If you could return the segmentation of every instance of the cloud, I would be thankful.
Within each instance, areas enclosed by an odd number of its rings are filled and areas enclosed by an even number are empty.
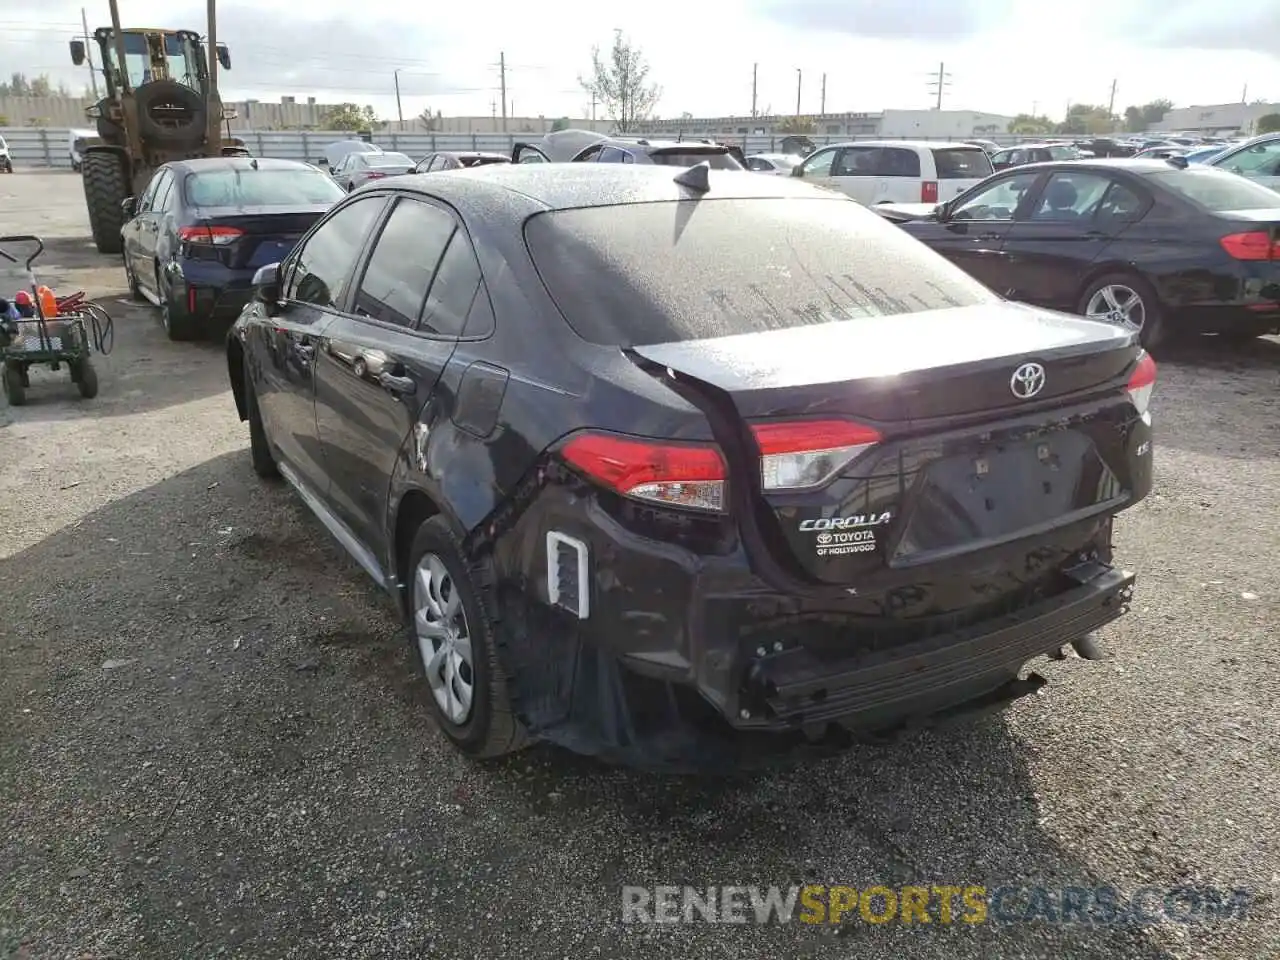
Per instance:
[[[1227,15],[1221,9],[1200,0],[1165,0],[1159,3],[1143,0],[1136,2],[1130,1],[1128,14],[1120,20],[1120,38],[1139,46],[1159,48],[1258,52],[1275,57],[1279,51],[1275,40],[1280,34],[1280,3],[1233,6]]]
[[[853,37],[911,41],[960,41],[1000,26],[1012,6],[1012,0],[917,0],[897,3],[884,0],[756,0],[751,4],[760,13],[778,22],[798,29],[840,33]]]

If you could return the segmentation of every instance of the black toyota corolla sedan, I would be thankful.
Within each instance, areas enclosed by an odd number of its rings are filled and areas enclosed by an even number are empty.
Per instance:
[[[1125,611],[1134,577],[1112,565],[1112,518],[1147,495],[1153,478],[1149,402],[1156,374],[1133,329],[1009,303],[855,201],[788,179],[652,165],[506,165],[403,177],[357,191],[319,222],[285,261],[259,271],[256,296],[228,337],[228,373],[258,474],[284,477],[342,545],[401,605],[441,729],[465,753],[492,757],[539,738],[611,759],[670,770],[826,746],[1009,701],[1044,682],[1018,676],[1025,662],[1068,646],[1096,657],[1089,633]]]
[[[1141,327],[1143,344],[1153,346],[1169,335],[1211,333],[1244,340],[1280,331],[1280,194],[1236,175],[1174,157],[1163,160],[1078,160],[1020,166],[996,175],[943,205],[881,205],[876,210],[998,292],[1012,299]]]

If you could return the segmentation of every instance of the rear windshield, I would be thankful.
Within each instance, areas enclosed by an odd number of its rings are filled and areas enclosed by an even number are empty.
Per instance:
[[[983,179],[992,174],[993,170],[990,159],[986,152],[979,148],[933,148],[933,153],[938,179]]]
[[[510,163],[509,158],[504,156],[464,156],[458,157],[460,164],[464,167],[468,167],[492,164],[497,163]]]
[[[533,216],[524,230],[528,248],[546,287],[573,329],[587,341],[608,346],[633,346],[734,335],[874,316],[902,314],[991,302],[998,298],[975,280],[894,225],[851,200],[833,199],[738,199],[673,201],[554,211]]]
[[[743,168],[730,153],[723,151],[698,151],[658,149],[650,151],[649,156],[654,164],[683,167],[691,167],[706,161],[711,169],[724,170],[739,170]]]
[[[343,198],[345,194],[330,177],[315,169],[225,169],[192,174],[187,177],[184,185],[187,202],[195,206],[304,206],[331,203]]]
[[[1239,210],[1280,209],[1280,194],[1260,184],[1240,176],[1217,169],[1201,166],[1150,174],[1150,179],[1211,212],[1226,212]]]
[[[368,154],[365,158],[366,164],[371,167],[389,167],[414,166],[414,162],[406,155],[399,153],[388,152],[377,154]]]

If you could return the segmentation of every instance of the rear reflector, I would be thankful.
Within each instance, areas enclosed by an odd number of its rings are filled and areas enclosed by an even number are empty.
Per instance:
[[[1157,376],[1157,369],[1154,361],[1149,354],[1144,351],[1140,356],[1138,364],[1130,378],[1126,388],[1135,407],[1140,415],[1146,415]]]
[[[1280,239],[1274,239],[1268,231],[1252,231],[1230,235],[1220,238],[1220,244],[1229,255],[1237,260],[1250,261],[1280,260]]]
[[[921,185],[921,203],[938,203],[938,183],[933,181],[923,181]]]
[[[761,456],[761,481],[764,491],[774,491],[810,489],[824,484],[856,457],[881,440],[880,432],[868,426],[846,420],[822,420],[818,421],[791,421],[756,423],[752,428]]]
[[[244,236],[244,231],[236,227],[222,226],[199,225],[180,227],[178,231],[180,239],[187,244],[222,245],[234,242]]]
[[[572,438],[561,451],[565,460],[594,480],[623,495],[671,506],[718,512],[724,509],[726,468],[719,449],[713,445],[657,441],[598,433],[582,433]]]

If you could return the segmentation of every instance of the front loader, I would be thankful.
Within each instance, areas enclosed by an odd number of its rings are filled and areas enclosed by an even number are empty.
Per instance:
[[[97,137],[86,140],[80,161],[92,237],[101,253],[121,253],[121,230],[126,218],[124,200],[139,195],[158,166],[170,161],[244,153],[242,143],[223,135],[224,123],[234,115],[225,110],[217,89],[217,68],[231,69],[227,45],[217,43],[213,1],[209,3],[208,48],[214,57],[208,60],[201,36],[194,31],[141,28],[122,29],[117,0],[110,0],[112,26],[95,29],[92,39],[97,48],[107,95],[85,111],[95,122]],[[71,40],[71,58],[77,66],[87,62],[86,40]]]

